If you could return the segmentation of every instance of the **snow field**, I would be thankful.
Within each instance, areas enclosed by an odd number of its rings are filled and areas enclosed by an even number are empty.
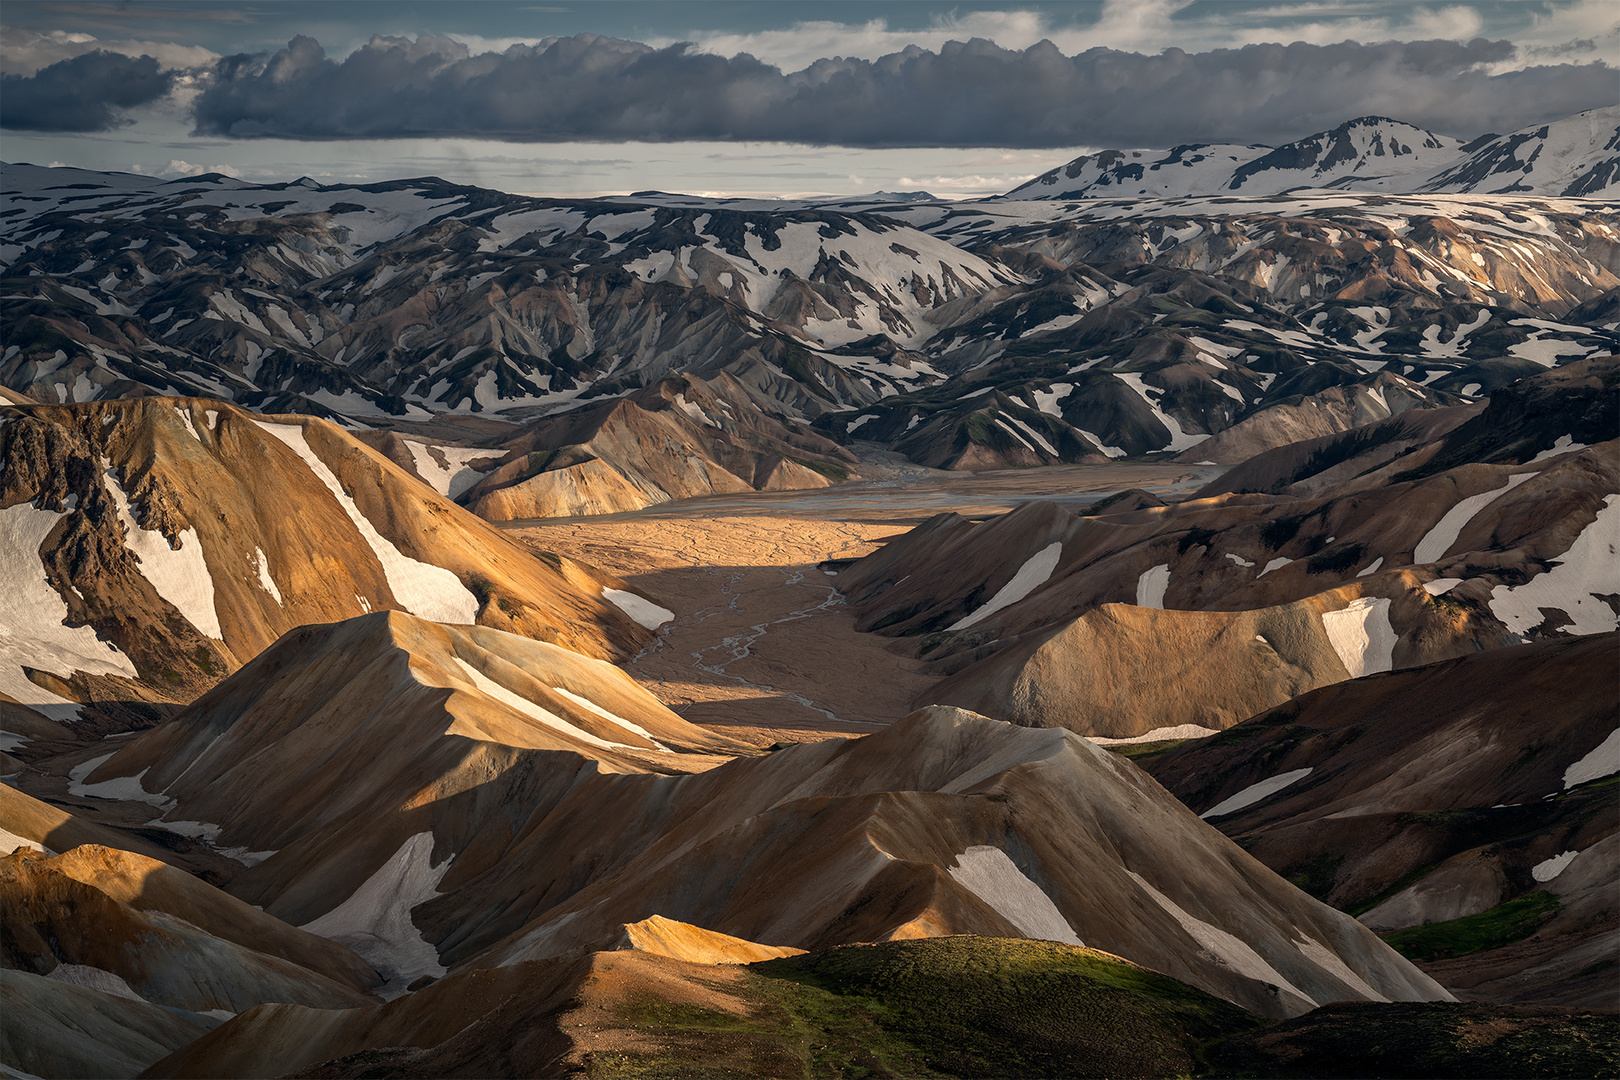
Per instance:
[[[479,607],[478,600],[452,571],[407,557],[377,531],[342,487],[336,476],[308,445],[302,426],[294,424],[278,424],[255,420],[255,424],[290,447],[332,493],[377,557],[394,596],[409,613],[432,621],[463,625],[475,622]]]
[[[1048,895],[1032,880],[1023,873],[1002,849],[979,844],[958,855],[948,871],[952,879],[982,900],[1029,938],[1052,941],[1079,946],[1085,945]]]
[[[1148,390],[1141,375],[1132,373],[1115,373],[1117,377],[1139,395],[1170,434],[1170,444],[1163,449],[1173,452],[1182,452],[1200,444],[1211,437],[1208,435],[1185,432],[1174,418],[1165,413],[1148,395]]]
[[[1532,867],[1531,872],[1533,879],[1539,882],[1545,882],[1550,881],[1558,877],[1579,852],[1572,850],[1567,850],[1539,863]]]
[[[148,792],[140,782],[148,770],[144,769],[134,776],[115,777],[109,780],[92,784],[85,782],[85,778],[103,763],[113,757],[113,752],[80,764],[69,772],[69,794],[104,799],[142,802],[156,806],[166,811],[175,805],[175,801],[161,794]]]
[[[1314,770],[1310,767],[1274,776],[1250,785],[1200,814],[1201,819],[1224,816],[1258,803],[1302,779]]]
[[[433,446],[448,464],[440,465],[427,444],[406,439],[418,475],[441,495],[454,499],[477,483],[488,472],[470,468],[466,463],[472,459],[499,457],[499,453],[475,448],[444,446]]]
[[[255,546],[256,566],[258,581],[261,587],[274,598],[279,605],[283,603],[282,596],[270,573],[267,557],[263,550]]]
[[[1120,738],[1088,736],[1089,740],[1100,746],[1126,745],[1185,739],[1204,738],[1220,733],[1215,729],[1207,728],[1191,723],[1168,727],[1156,728],[1142,735]]]
[[[474,689],[515,711],[558,733],[601,749],[645,749],[602,739],[576,726],[546,709],[499,684],[461,658],[456,656],[455,662],[464,675],[469,679]],[[613,719],[616,723],[621,721],[601,710],[596,710]]]
[[[1564,773],[1564,791],[1585,782],[1620,772],[1620,728],[1617,728],[1600,744],[1580,759],[1569,766]]]
[[[1024,599],[1037,587],[1049,580],[1059,561],[1062,551],[1062,542],[1053,542],[1027,559],[1015,574],[987,603],[948,627],[946,631],[956,631],[972,626],[990,615]]]
[[[553,686],[552,690],[561,696],[589,711],[633,733],[648,739],[659,750],[670,752],[669,748],[660,743],[646,729],[603,708],[587,698],[563,688]]]
[[[432,866],[433,834],[426,831],[412,836],[342,904],[299,928],[344,944],[372,965],[389,983],[380,991],[385,998],[398,997],[412,981],[423,975],[442,977],[447,971],[439,962],[437,950],[423,938],[411,919],[411,909],[438,895],[438,886],[454,857]]]

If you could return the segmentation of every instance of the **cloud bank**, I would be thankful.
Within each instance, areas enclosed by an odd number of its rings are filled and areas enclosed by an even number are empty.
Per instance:
[[[1507,130],[1614,103],[1615,70],[1603,63],[1546,65],[1491,73],[1515,52],[1512,43],[1487,40],[1265,45],[1191,53],[1172,48],[1151,56],[1096,47],[1070,57],[1046,40],[1016,51],[983,39],[944,43],[936,52],[913,46],[872,60],[833,57],[788,74],[743,52],[726,58],[679,44],[662,48],[589,34],[475,55],[450,38],[378,38],[337,62],[312,38],[298,37],[270,57],[227,57],[195,104],[197,134],[243,138],[341,139],[462,136],[515,141],[782,141],[860,147],[983,147],[1158,146],[1191,141],[1279,142],[1365,114],[1387,114],[1452,135]]]
[[[306,141],[463,138],[520,142],[786,142],[859,148],[984,147],[1015,149],[1164,146],[1190,142],[1284,143],[1359,115],[1387,115],[1458,137],[1505,131],[1615,102],[1616,71],[1604,62],[1518,64],[1513,43],[1490,40],[1257,44],[1198,52],[1169,48],[1153,55],[1096,46],[1068,56],[1048,40],[1010,49],[980,38],[904,48],[875,58],[828,57],[788,73],[745,52],[722,55],[682,43],[661,47],[587,34],[475,53],[454,39],[380,37],[336,60],[313,37],[297,36],[275,54],[229,56],[214,64],[191,105],[195,136]],[[148,57],[132,58],[99,50],[46,66],[30,77],[5,76],[1,125],[34,130],[91,131],[116,126],[121,111],[155,100],[171,90],[174,76]]]
[[[18,130],[66,132],[92,132],[115,129],[128,121],[122,112],[163,99],[173,90],[178,73],[161,69],[159,61],[150,56],[133,57],[97,49],[49,65],[30,75],[0,75],[0,127]]]

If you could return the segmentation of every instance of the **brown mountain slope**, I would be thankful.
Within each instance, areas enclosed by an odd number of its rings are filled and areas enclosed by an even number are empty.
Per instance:
[[[621,582],[574,562],[537,557],[464,510],[424,489],[390,461],[329,423],[305,417],[265,418],[210,400],[149,398],[89,405],[0,407],[0,560],[22,589],[1,602],[13,631],[0,672],[0,690],[23,704],[72,715],[72,702],[96,698],[187,701],[296,626],[393,608],[452,623],[481,623],[609,659],[632,653],[648,640],[648,632],[606,598],[603,588],[624,589]]]
[[[1431,410],[1264,454],[1229,474],[1233,482],[1171,507],[1106,505],[1084,516],[1055,505],[1032,503],[981,525],[943,514],[837,574],[838,587],[858,610],[858,628],[906,638],[931,669],[963,683],[927,700],[959,704],[1025,723],[1073,723],[1087,733],[1115,735],[1193,723],[1216,728],[1332,678],[1288,675],[1252,634],[1219,633],[1215,628],[1244,620],[1210,620],[1197,654],[1179,645],[1176,636],[1199,620],[1133,615],[1134,636],[1101,610],[1122,605],[1193,612],[1257,612],[1301,602],[1341,607],[1330,598],[1387,600],[1393,647],[1378,665],[1347,663],[1349,674],[1415,665],[1526,640],[1614,630],[1618,615],[1607,597],[1620,593],[1620,563],[1613,555],[1620,515],[1620,441],[1581,442],[1613,431],[1620,417],[1620,362],[1601,357],[1531,378],[1498,392],[1484,411]],[[1092,696],[1058,639],[1107,625],[1104,638],[1133,653],[1144,648],[1190,689],[1179,696],[1143,668],[1140,679],[1109,673]],[[1092,725],[1089,710],[1100,708],[1118,722],[1127,711],[1150,712],[1146,701],[1094,704],[1114,691],[1168,701],[1172,715],[1155,724]],[[1045,694],[1050,714],[1038,717],[1034,699]]]
[[[469,965],[506,964],[615,941],[622,925],[648,911],[745,939],[801,947],[958,933],[1009,934],[1086,942],[1260,1011],[1280,1016],[1338,996],[1428,997],[1435,992],[1349,920],[1322,906],[1299,907],[1300,894],[1256,870],[1236,848],[1210,846],[1212,835],[1178,804],[1161,796],[1134,767],[1071,734],[997,724],[955,709],[924,710],[880,733],[862,739],[801,745],[672,781],[606,777],[582,788],[484,874],[420,909],[429,934],[448,932]],[[522,905],[530,912],[506,937],[471,955],[480,935],[467,935],[468,918],[498,901],[507,918]],[[559,849],[597,871],[570,895],[542,882],[560,872]],[[588,818],[600,831],[584,849],[566,842]],[[670,823],[652,832],[631,827],[656,806]],[[601,828],[609,807],[624,831]]]
[[[293,962],[214,936],[186,920],[157,909],[140,910],[55,865],[62,859],[78,861],[81,871],[85,856],[72,853],[54,858],[23,850],[0,859],[0,949],[5,967],[48,976],[62,964],[112,973],[147,1002],[198,1012],[220,1009],[238,1011],[266,1001],[293,1001],[324,1008],[356,1006],[374,998],[356,985],[341,983]],[[304,948],[334,963],[342,951],[310,942]],[[123,853],[98,848],[102,861],[118,861]],[[367,969],[359,965],[343,974],[352,977]],[[298,936],[287,927],[282,939]]]
[[[1389,668],[1398,654],[1405,664],[1426,651],[1453,652],[1473,646],[1412,577],[1392,596],[1377,595],[1402,581],[1387,575],[1375,591],[1354,585],[1321,593],[1292,603],[1249,611],[1178,611],[1106,603],[1079,618],[1002,643],[994,652],[925,690],[915,704],[949,704],[1030,727],[1062,726],[1092,737],[1135,738],[1185,725],[1220,730],[1314,688]]]
[[[1553,893],[1562,909],[1527,940],[1440,964],[1449,985],[1487,1000],[1615,1006],[1614,953],[1620,946],[1620,912],[1612,888],[1620,852],[1613,773],[1620,767],[1614,705],[1620,698],[1620,638],[1612,633],[1497,650],[1323,688],[1214,736],[1145,763],[1172,792],[1278,872],[1382,931],[1484,915],[1536,892]]]
[[[406,999],[375,1008],[334,1013],[285,1005],[256,1009],[151,1068],[149,1076],[357,1076],[383,1071],[392,1076],[617,1074],[726,1076],[893,1075],[913,1077],[997,1075],[1153,1076],[1188,1073],[1200,1042],[1258,1026],[1252,1014],[1096,950],[1026,940],[961,937],[844,948],[747,966],[711,967],[646,954],[612,952],[457,975]]]
[[[543,665],[546,646],[484,631],[435,627],[395,613],[294,633],[176,719],[137,739],[87,777],[179,800],[168,816],[264,858],[230,883],[231,893],[305,929],[348,943],[399,988],[416,977],[617,946],[626,926],[655,914],[733,937],[795,948],[955,933],[1014,934],[1087,942],[1259,1011],[1280,1016],[1344,997],[1428,998],[1439,990],[1352,920],[1308,898],[1254,862],[1124,761],[1067,732],[1021,729],[950,709],[926,710],[868,738],[806,744],[713,767],[715,757],[631,747],[589,745],[615,733],[604,717],[547,688],[559,684],[661,740],[674,741],[684,726],[572,675]],[[478,682],[473,669],[529,703],[520,709]],[[521,646],[524,673],[497,661]],[[366,662],[368,640],[385,645]],[[543,701],[555,723],[532,712]]]
[[[712,767],[729,747],[725,740],[679,719],[617,667],[555,646],[480,627],[447,627],[392,611],[294,631],[173,719],[81,769],[89,792],[159,803],[154,827],[199,836],[251,867],[230,886],[233,892],[298,925],[330,912],[376,874],[430,877],[446,856],[509,843],[513,819],[535,800],[553,799],[581,776],[602,772],[679,771]],[[373,942],[355,945],[371,962],[387,966],[390,947]],[[414,929],[383,932],[387,941],[416,940]],[[360,928],[328,934],[349,942]]]
[[[707,379],[686,375],[667,378],[626,397],[536,422],[500,446],[506,457],[460,498],[472,511],[492,521],[629,511],[672,499],[750,491],[821,487],[853,475],[854,456],[826,437],[790,426],[775,403],[726,373]]]

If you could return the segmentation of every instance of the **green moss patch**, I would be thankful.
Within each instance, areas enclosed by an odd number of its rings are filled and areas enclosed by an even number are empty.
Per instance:
[[[1259,1017],[1177,981],[1094,950],[1030,940],[960,936],[845,947],[750,965],[744,998],[753,1006],[746,1016],[649,999],[634,1003],[622,1019],[647,1038],[648,1051],[599,1056],[590,1065],[592,1077],[768,1076],[817,1078],[1062,1076],[1071,1077],[1189,1076],[1200,1069],[1199,1047],[1261,1025]]]
[[[1526,938],[1559,909],[1561,903],[1550,893],[1538,891],[1517,898],[1487,911],[1453,920],[1393,932],[1384,936],[1385,940],[1402,955],[1412,960],[1431,961],[1463,956],[1475,952],[1499,947]]]

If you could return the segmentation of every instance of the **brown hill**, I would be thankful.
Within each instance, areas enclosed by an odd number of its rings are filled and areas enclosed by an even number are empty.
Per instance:
[[[852,476],[855,457],[830,439],[798,428],[768,398],[723,372],[707,380],[689,375],[668,378],[626,397],[536,422],[501,445],[504,458],[462,495],[461,502],[488,520],[557,517],[631,510],[672,499],[750,491],[821,487]]]
[[[12,630],[0,668],[0,691],[21,704],[70,717],[89,699],[188,701],[295,627],[392,608],[451,623],[487,625],[608,659],[635,653],[649,633],[604,596],[604,589],[626,590],[624,583],[578,563],[537,556],[462,509],[426,490],[387,459],[329,423],[305,417],[266,418],[208,400],[149,398],[78,406],[4,406],[0,437],[0,563],[23,587],[0,601]]]
[[[1481,938],[1487,948],[1432,967],[1453,989],[1482,1000],[1616,1006],[1613,957],[1620,944],[1620,913],[1612,890],[1620,852],[1612,775],[1620,767],[1614,705],[1620,697],[1620,637],[1609,633],[1495,650],[1424,667],[1378,675],[1317,690],[1217,735],[1148,761],[1147,768],[1176,795],[1281,874],[1381,931],[1445,923],[1452,939],[1421,954],[1430,957],[1455,952],[1468,928],[1452,921],[1474,917],[1511,922],[1514,911],[1530,911],[1518,942]],[[1533,897],[1556,897],[1550,922]]]
[[[90,791],[159,803],[153,826],[199,837],[250,866],[231,886],[233,892],[298,925],[329,913],[380,872],[396,887],[413,873],[427,880],[446,855],[509,841],[510,814],[535,799],[554,798],[578,777],[599,772],[681,771],[711,767],[730,746],[725,740],[679,719],[615,666],[559,647],[480,627],[448,627],[391,611],[293,631],[174,719],[81,768]],[[362,913],[349,912],[360,922],[332,932],[381,967],[418,939],[408,923],[379,934]]]
[[[222,1009],[235,1012],[266,1001],[294,1001],[318,1007],[349,1007],[374,999],[354,982],[361,972],[374,981],[368,968],[329,943],[300,939],[302,950],[331,968],[346,959],[343,983],[294,962],[217,936],[158,907],[136,908],[93,884],[85,864],[92,861],[139,873],[146,867],[118,867],[127,854],[107,849],[82,849],[54,858],[23,850],[0,859],[0,946],[6,967],[49,976],[61,965],[111,973],[143,999],[156,1004],[198,1012]],[[313,938],[282,926],[263,943],[271,949],[281,940]],[[58,869],[64,859],[76,864],[72,873]]]
[[[1286,604],[1249,611],[1177,611],[1107,603],[1076,619],[1004,642],[994,652],[924,691],[915,704],[949,704],[1030,727],[1063,726],[1085,735],[1127,739],[1188,725],[1216,731],[1317,687],[1417,660],[1425,651],[1452,652],[1473,647],[1468,636],[1453,636],[1452,620],[1437,613],[1427,594],[1413,577],[1406,588],[1384,597],[1355,584]],[[1400,581],[1387,578],[1378,585],[1385,590]]]

